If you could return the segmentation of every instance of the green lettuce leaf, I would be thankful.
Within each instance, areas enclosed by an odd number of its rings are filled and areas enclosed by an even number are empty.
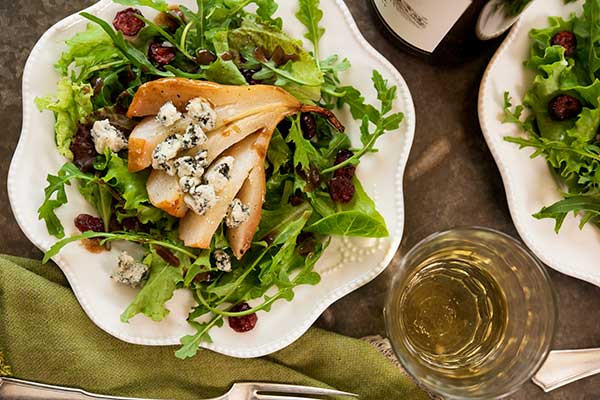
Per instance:
[[[350,203],[342,205],[335,205],[327,198],[321,199],[316,207],[316,211],[325,216],[312,224],[305,229],[306,231],[325,235],[334,235],[368,237],[385,237],[389,235],[384,218],[379,214],[373,201],[366,193],[358,180],[354,179],[356,191],[354,197]],[[315,201],[311,200],[311,204],[314,205]]]
[[[78,124],[84,122],[86,118],[93,112],[93,107],[91,99],[93,92],[92,87],[88,84],[80,84],[72,82],[67,79],[62,79],[58,82],[56,97],[49,96],[35,99],[35,103],[40,111],[49,110],[53,112],[55,116],[55,139],[57,148],[60,154],[71,160],[73,159],[73,155],[70,149],[71,142],[77,130]]]
[[[138,293],[133,301],[121,315],[121,322],[127,322],[137,314],[143,314],[155,321],[161,321],[169,314],[169,310],[165,307],[165,303],[171,299],[178,284],[183,282],[183,275],[181,269],[172,266],[167,263],[159,256],[154,253],[146,255],[144,262],[150,268],[150,274],[148,280]]]
[[[301,41],[291,38],[280,30],[272,26],[260,24],[249,18],[245,18],[239,28],[230,30],[228,34],[230,48],[243,54],[248,59],[253,59],[252,54],[257,47],[263,47],[270,52],[274,51],[276,47],[280,46],[286,54],[294,54],[298,56],[298,61],[291,61],[282,67],[276,67],[272,62],[256,60],[252,60],[261,66],[262,70],[257,73],[256,79],[266,80],[270,83],[283,87],[300,100],[310,102],[320,99],[320,87],[323,83],[323,75],[314,58],[304,49]]]

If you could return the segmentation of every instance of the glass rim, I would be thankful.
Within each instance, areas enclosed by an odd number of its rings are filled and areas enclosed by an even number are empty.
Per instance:
[[[537,270],[541,275],[541,280],[549,290],[553,313],[550,317],[551,321],[548,344],[539,358],[527,374],[521,379],[515,381],[506,392],[491,398],[487,396],[485,397],[468,397],[473,400],[494,399],[501,399],[511,395],[517,391],[538,372],[546,360],[551,350],[557,334],[558,308],[558,300],[556,292],[550,276],[544,265],[530,249],[523,243],[519,240],[507,234],[496,229],[474,225],[475,226],[461,226],[432,233],[419,241],[408,250],[400,259],[395,268],[400,268],[405,260],[415,253],[426,244],[442,236],[452,233],[473,231],[474,232],[485,232],[497,235],[513,243],[527,255],[528,255]],[[398,346],[393,339],[390,330],[390,318],[389,311],[392,300],[396,279],[392,278],[392,283],[387,290],[383,311],[385,330],[393,351],[401,365],[411,377],[421,384],[420,380],[415,375],[414,370],[410,367],[410,363],[402,356],[402,352],[398,351]],[[439,392],[444,396],[449,396],[450,399],[461,398],[452,394]],[[425,384],[425,389],[429,389]]]

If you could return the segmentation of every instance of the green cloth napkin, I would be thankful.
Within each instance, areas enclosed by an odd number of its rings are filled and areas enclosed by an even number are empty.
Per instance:
[[[148,347],[128,344],[112,337],[94,325],[82,311],[63,274],[54,264],[41,265],[38,261],[0,255],[0,348],[15,377],[46,383],[78,387],[94,392],[125,396],[180,399],[194,399],[218,396],[226,391],[236,381],[266,381],[330,387],[360,394],[362,399],[384,400],[401,399],[419,400],[428,398],[402,372],[365,342],[317,329],[312,329],[300,339],[285,349],[269,356],[257,359],[235,359],[202,349],[195,358],[182,361],[174,357],[175,347]]]

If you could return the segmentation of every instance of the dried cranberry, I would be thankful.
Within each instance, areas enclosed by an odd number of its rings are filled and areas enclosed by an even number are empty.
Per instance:
[[[254,79],[253,76],[258,70],[254,69],[241,69],[240,71],[248,83],[248,84],[253,85],[260,84],[260,81]]]
[[[331,180],[329,184],[329,190],[331,199],[336,203],[349,203],[352,199],[354,195],[355,191],[355,187],[352,181],[352,179],[346,176],[334,176]]]
[[[217,58],[215,54],[208,50],[204,49],[199,51],[198,52],[196,58],[197,63],[201,65],[207,65],[212,63],[217,60]]]
[[[290,195],[289,202],[290,204],[295,207],[301,205],[304,201],[303,197],[301,195],[297,193],[291,196]]]
[[[180,266],[180,260],[168,249],[161,246],[156,246],[155,249],[157,254],[165,261],[169,264],[173,266],[178,267]]]
[[[262,240],[264,241],[269,245],[270,245],[274,242],[276,237],[274,233],[273,232],[269,232]]]
[[[356,168],[352,165],[348,165],[339,169],[334,172],[334,176],[345,176],[349,178],[354,178]],[[349,150],[340,150],[336,156],[335,165],[341,164],[343,162],[351,158],[355,154]]]
[[[101,218],[92,216],[88,214],[80,214],[75,218],[74,223],[77,229],[81,232],[93,231],[94,232],[104,232],[104,224]]]
[[[174,48],[169,46],[165,46],[164,44],[156,42],[152,42],[149,47],[148,55],[151,61],[158,65],[166,65],[175,59],[176,55]]]
[[[298,254],[305,257],[314,251],[317,243],[315,238],[312,233],[302,232],[298,237],[296,242],[297,244],[297,248]]]
[[[285,118],[277,125],[277,128],[283,137],[285,137],[288,135],[291,128],[291,122],[289,119]]]
[[[247,332],[254,329],[258,319],[256,313],[238,317],[228,317],[229,326],[236,332],[241,333]],[[246,303],[242,303],[235,306],[231,309],[231,312],[241,312],[246,311],[252,308]]]
[[[298,61],[300,57],[296,54],[286,54],[282,47],[278,45],[274,50],[270,58],[277,66],[282,66],[286,64],[290,61]]]
[[[316,122],[313,116],[309,113],[302,113],[300,123],[301,121],[301,128],[305,139],[310,140],[317,136],[317,129]]]
[[[213,280],[215,278],[214,277],[213,273],[209,272],[204,272],[195,276],[193,280],[194,282],[199,284],[205,282],[209,282]]]
[[[121,31],[124,35],[129,36],[136,36],[139,32],[145,25],[145,22],[135,16],[138,15],[142,15],[141,11],[133,8],[128,8],[117,13],[113,21],[113,25],[116,30]]]
[[[582,105],[580,101],[576,98],[569,95],[558,95],[549,102],[548,109],[550,116],[553,120],[560,121],[567,120],[573,118],[579,114],[582,110]]]
[[[225,61],[230,61],[234,60],[236,55],[235,54],[234,52],[230,50],[225,52],[220,55],[220,58]]]
[[[576,36],[573,32],[567,31],[562,31],[557,33],[552,37],[551,42],[552,45],[557,45],[562,46],[565,50],[565,56],[570,57],[574,55],[577,47],[577,40]]]
[[[93,164],[98,154],[95,149],[95,147],[91,133],[91,126],[82,124],[78,124],[77,130],[69,148],[73,154],[73,162],[79,169],[85,172],[89,172],[93,171]]]

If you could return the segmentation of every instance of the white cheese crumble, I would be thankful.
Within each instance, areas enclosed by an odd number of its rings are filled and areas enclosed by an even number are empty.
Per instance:
[[[202,150],[194,156],[187,156],[181,157],[175,160],[173,164],[177,171],[178,176],[182,178],[186,176],[191,176],[201,178],[204,173],[204,169],[207,165],[207,157],[208,153],[206,150]]]
[[[227,227],[232,228],[236,228],[246,221],[247,221],[250,215],[249,207],[242,203],[240,199],[237,198],[233,200],[229,206],[225,220]]]
[[[101,154],[104,154],[105,150],[109,149],[114,152],[118,152],[128,147],[128,142],[124,135],[117,128],[110,124],[110,120],[107,119],[94,122],[91,132],[92,139],[93,139],[96,151]]]
[[[173,103],[169,101],[162,106],[157,114],[156,119],[163,125],[168,127],[172,125],[181,119],[182,115],[176,108]]]
[[[205,174],[204,177],[206,183],[213,186],[215,191],[219,192],[224,189],[231,177],[230,172],[232,167],[235,160],[232,156],[226,156],[217,161]]]
[[[192,123],[187,126],[185,133],[181,137],[182,145],[184,149],[190,149],[205,143],[208,139],[201,126],[197,124]]]
[[[176,172],[173,160],[181,149],[182,145],[180,140],[176,135],[172,135],[159,144],[153,151],[152,158],[152,167],[155,169],[161,169],[166,171],[169,175],[174,176]]]
[[[226,272],[230,272],[232,268],[230,256],[224,251],[222,250],[215,250],[213,254],[215,260],[215,264],[218,270]]]
[[[184,176],[179,179],[179,184],[181,188],[184,193],[188,193],[198,186],[202,183],[200,178],[193,176]]]
[[[190,117],[196,122],[197,122],[204,131],[209,131],[215,128],[217,119],[217,114],[215,110],[210,103],[206,100],[198,97],[190,100],[186,108],[189,117]]]
[[[203,215],[204,213],[215,205],[217,201],[217,197],[214,190],[212,186],[208,185],[198,185],[190,190],[189,194],[184,197],[184,201],[189,208],[193,211],[199,215]]]
[[[145,264],[138,262],[126,252],[124,250],[118,258],[116,267],[111,274],[111,278],[115,281],[133,287],[139,287],[142,283],[148,273],[148,268]]]

